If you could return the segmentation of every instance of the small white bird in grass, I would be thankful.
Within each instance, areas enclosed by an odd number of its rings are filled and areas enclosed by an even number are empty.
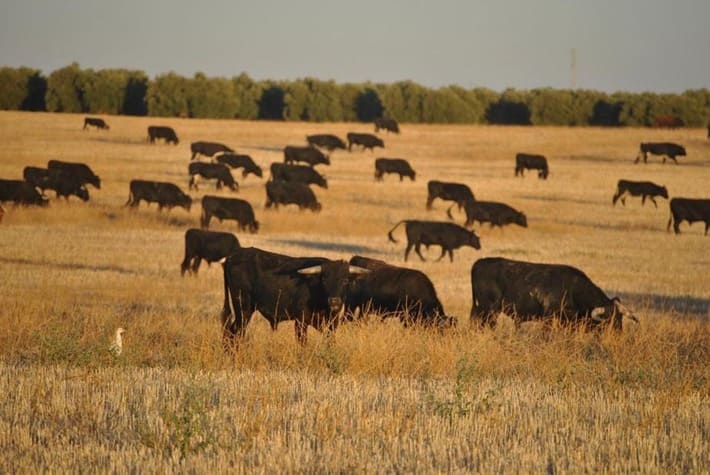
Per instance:
[[[122,352],[122,344],[123,346],[122,337],[123,333],[125,333],[126,329],[119,327],[116,331],[114,340],[109,349],[110,352],[116,357],[120,356]]]

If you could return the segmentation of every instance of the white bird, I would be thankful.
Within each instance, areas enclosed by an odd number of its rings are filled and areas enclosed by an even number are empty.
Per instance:
[[[125,331],[122,327],[118,327],[116,331],[114,340],[109,349],[110,352],[116,357],[120,356],[122,352],[122,336]]]

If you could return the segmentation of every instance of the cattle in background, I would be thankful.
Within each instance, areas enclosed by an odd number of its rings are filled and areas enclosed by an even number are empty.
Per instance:
[[[311,167],[320,164],[330,165],[330,159],[318,149],[309,145],[310,146],[286,146],[284,149],[284,162],[288,164],[296,162],[303,162],[308,163]]]
[[[259,222],[255,220],[255,215],[252,207],[250,203],[242,199],[218,197],[218,196],[207,195],[202,198],[201,228],[208,229],[211,217],[215,217],[221,222],[224,220],[234,220],[238,222],[240,230],[248,230],[252,233],[256,233],[259,228]]]
[[[517,153],[516,157],[515,176],[524,176],[524,169],[538,170],[538,179],[547,179],[549,173],[549,169],[546,157],[542,155],[522,153]]]
[[[104,120],[100,118],[92,117],[85,117],[83,126],[82,130],[86,130],[90,126],[96,127],[98,129],[109,130],[110,128]]]
[[[625,206],[625,198],[626,194],[633,196],[642,196],[642,204],[643,206],[647,197],[653,202],[655,207],[658,207],[654,197],[659,196],[668,199],[668,193],[665,186],[658,185],[652,182],[644,181],[639,182],[626,180],[619,180],[617,184],[617,190],[612,199],[613,206],[620,198],[623,205]]]
[[[480,249],[480,241],[478,237],[475,233],[455,224],[446,222],[407,220],[402,220],[393,227],[388,233],[389,240],[395,243],[399,242],[392,235],[393,231],[404,222],[407,241],[407,245],[404,256],[405,263],[413,246],[415,251],[422,261],[426,260],[421,253],[420,247],[423,243],[427,248],[431,245],[437,245],[442,247],[441,254],[437,261],[440,261],[448,251],[451,263],[453,260],[453,250],[463,246],[470,246],[476,249]]]
[[[227,257],[237,251],[240,247],[237,237],[231,233],[202,230],[200,229],[192,228],[185,231],[185,257],[181,264],[181,275],[184,275],[186,271],[196,275],[198,272],[201,260],[207,261],[208,265]]]
[[[397,173],[399,176],[401,182],[405,176],[410,178],[411,181],[415,181],[416,173],[408,162],[407,160],[399,158],[379,158],[375,160],[375,179],[382,182],[384,173]]]
[[[659,128],[670,128],[672,129],[685,126],[684,121],[680,117],[673,115],[658,115],[654,117],[653,126]]]
[[[307,135],[306,137],[307,141],[311,146],[316,147],[323,148],[331,152],[337,149],[341,149],[345,150],[346,148],[345,142],[337,136],[330,134],[315,134],[313,135]]]
[[[312,167],[304,165],[292,165],[274,162],[270,166],[271,175],[274,181],[281,181],[302,183],[307,185],[312,184],[319,186],[325,189],[328,189],[327,180]]]
[[[48,163],[48,169],[57,169],[62,170],[73,175],[83,184],[90,184],[97,189],[101,189],[101,182],[99,177],[92,171],[90,167],[83,163],[67,162],[56,160],[50,160]]]
[[[670,209],[671,215],[667,225],[667,230],[669,230],[672,223],[676,235],[680,233],[679,225],[684,221],[688,221],[689,225],[693,225],[691,223],[700,221],[705,223],[705,229],[704,234],[707,235],[710,228],[710,199],[673,198],[670,202]]]
[[[622,318],[626,317],[638,322],[636,318],[629,310],[622,306],[617,298],[611,299],[579,269],[566,265],[532,263],[496,257],[479,259],[473,265],[471,270],[472,298],[473,303],[470,316],[472,324],[495,326],[498,313],[502,311],[515,320],[516,326],[525,321],[558,317],[565,322],[587,325],[593,327],[610,324],[617,330],[622,329]]]
[[[379,132],[380,129],[399,134],[400,132],[398,124],[396,120],[387,118],[377,118],[374,120],[375,132]]]
[[[466,221],[464,226],[469,227],[477,221],[482,225],[488,222],[491,228],[495,226],[501,227],[510,224],[516,224],[522,227],[527,227],[527,220],[525,214],[504,203],[483,201],[469,201],[464,204],[464,209],[466,216]],[[452,204],[446,213],[451,217],[451,209],[454,205]]]
[[[322,331],[334,329],[338,323],[338,315],[343,309],[348,284],[354,274],[368,271],[350,265],[342,260],[334,261],[318,257],[292,257],[273,253],[256,248],[241,248],[225,260],[224,267],[224,301],[222,313],[223,340],[227,348],[233,348],[245,335],[246,327],[255,311],[259,311],[269,322],[272,329],[276,330],[280,321],[295,320],[295,335],[300,344],[306,344],[308,325]]]
[[[242,177],[245,178],[251,173],[260,178],[264,175],[261,167],[259,167],[249,155],[241,154],[221,154],[216,157],[216,162],[230,167],[233,169],[243,168]]]
[[[658,142],[654,143],[641,143],[639,151],[634,163],[638,163],[642,156],[644,163],[647,163],[648,154],[663,156],[662,163],[665,163],[667,157],[673,160],[677,165],[678,163],[676,157],[679,156],[686,156],[686,151],[684,147],[675,143],[665,142]]]
[[[176,206],[182,207],[189,212],[192,204],[192,198],[181,190],[177,185],[167,182],[160,182],[134,179],[129,183],[129,196],[127,201],[124,206],[129,206],[134,209],[139,206],[141,200],[145,201],[149,205],[154,202],[158,204],[158,209],[160,212],[164,206],[169,210]]]
[[[26,181],[43,192],[48,189],[54,190],[57,197],[63,196],[66,200],[70,195],[74,195],[84,201],[89,201],[89,192],[82,183],[72,174],[60,169],[46,169],[32,166],[28,166],[23,169],[23,177]]]
[[[439,198],[445,201],[452,201],[457,205],[460,211],[468,201],[474,201],[475,199],[474,195],[470,188],[464,184],[452,182],[443,182],[434,180],[430,180],[427,184],[428,193],[426,205],[426,209],[431,210],[434,199]]]
[[[47,184],[49,177],[49,170],[46,168],[37,167],[33,166],[26,166],[23,170],[23,177],[25,181],[29,183],[33,186],[40,189],[44,192],[48,188]]]
[[[209,157],[211,157],[220,152],[227,153],[234,153],[234,150],[227,146],[221,143],[213,142],[202,141],[199,141],[191,143],[191,154],[192,152],[191,160],[193,160],[199,155],[203,155]]]
[[[348,146],[348,150],[351,151],[353,145],[358,145],[363,147],[363,150],[369,149],[373,152],[375,147],[385,147],[384,142],[378,137],[374,135],[367,133],[355,133],[351,132],[347,134]]]
[[[446,315],[431,281],[422,271],[394,266],[382,261],[354,255],[350,260],[350,264],[370,271],[351,280],[347,290],[346,309],[351,313],[359,311],[373,311],[378,313],[384,318],[394,316],[399,317],[405,325],[418,323],[423,325],[441,327],[455,326],[457,319]]]
[[[230,170],[225,165],[218,163],[193,162],[188,165],[188,171],[190,175],[189,188],[197,190],[198,189],[197,176],[200,176],[206,179],[216,179],[216,189],[221,189],[224,184],[233,191],[238,191],[238,185],[231,174]]]
[[[269,180],[266,184],[267,201],[264,207],[271,208],[272,204],[277,210],[279,204],[296,204],[301,209],[309,209],[315,212],[319,212],[323,206],[316,199],[315,195],[308,185],[301,183]]]
[[[148,138],[150,143],[154,143],[158,139],[163,139],[167,143],[172,143],[176,146],[179,142],[179,140],[176,133],[172,127],[166,126],[148,126]]]
[[[0,179],[0,203],[5,202],[12,202],[16,205],[29,205],[48,206],[48,200],[44,196],[40,194],[34,186],[26,181],[22,180],[12,180]]]

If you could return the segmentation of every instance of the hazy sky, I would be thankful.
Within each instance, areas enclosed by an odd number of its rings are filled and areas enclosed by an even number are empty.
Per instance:
[[[458,84],[467,87],[485,86],[499,91],[506,88],[569,87],[571,83],[571,49],[576,48],[577,87],[605,90],[680,92],[690,88],[710,87],[710,0],[440,0],[436,1],[404,0],[256,0],[170,0],[0,0],[0,65],[36,67],[47,73],[77,60],[83,68],[138,68],[153,76],[170,70],[190,77],[198,70],[210,76],[234,76],[243,71],[257,79],[291,79],[308,76],[342,82],[413,80],[428,86]]]

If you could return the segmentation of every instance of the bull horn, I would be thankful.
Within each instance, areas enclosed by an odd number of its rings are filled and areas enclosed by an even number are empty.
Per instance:
[[[304,268],[297,270],[297,273],[306,275],[317,274],[321,272],[322,270],[322,266],[320,265],[315,265],[317,266],[313,266]]]
[[[605,314],[605,308],[603,307],[597,307],[592,310],[592,311],[590,315],[591,319],[597,322],[601,322],[605,320],[604,319],[600,317]]]
[[[371,272],[371,270],[366,268],[354,265],[349,265],[349,273],[354,274],[365,274]]]

